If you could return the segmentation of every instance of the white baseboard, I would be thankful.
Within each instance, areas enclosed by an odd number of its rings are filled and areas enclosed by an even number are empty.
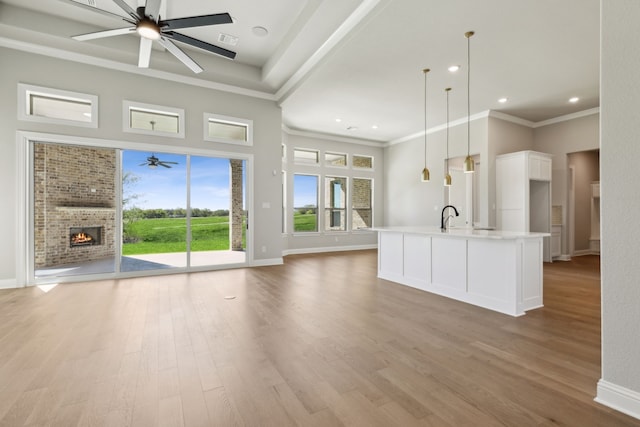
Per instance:
[[[601,379],[597,383],[597,395],[594,400],[599,403],[635,418],[640,419],[640,393],[620,386]]]
[[[595,255],[597,255],[601,254],[597,251],[594,251],[590,249],[585,249],[583,250],[575,250],[573,256]]]
[[[17,279],[2,279],[4,280],[0,280],[0,289],[9,289],[18,288],[17,281]]]
[[[570,261],[571,259],[571,255],[567,254],[563,254],[555,258],[555,260],[562,261]]]
[[[284,263],[282,257],[278,258],[268,259],[253,260],[251,264],[252,267],[263,266],[268,266],[281,265]]]
[[[306,248],[292,249],[283,250],[283,256],[289,255],[300,254],[320,253],[331,252],[351,251],[360,250],[377,249],[377,244],[371,244],[367,245],[355,245],[347,246],[325,247]]]

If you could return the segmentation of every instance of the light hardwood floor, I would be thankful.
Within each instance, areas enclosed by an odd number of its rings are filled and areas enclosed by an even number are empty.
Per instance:
[[[545,266],[545,307],[515,318],[377,279],[375,250],[349,253],[288,256],[282,266],[60,285],[46,294],[37,288],[0,291],[0,426],[129,426],[439,426],[640,426],[640,422],[593,402],[600,373],[600,302],[598,257],[585,257]]]

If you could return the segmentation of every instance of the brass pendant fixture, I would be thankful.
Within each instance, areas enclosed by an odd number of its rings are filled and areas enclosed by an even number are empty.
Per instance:
[[[427,167],[427,74],[431,69],[426,68],[423,69],[424,79],[424,167],[421,174],[421,182],[430,182],[430,173]]]
[[[452,89],[449,87],[445,88],[446,98],[446,150],[445,167],[444,186],[449,187],[452,183],[452,179],[449,173],[448,161],[449,159],[449,93]]]
[[[464,34],[467,39],[467,155],[464,161],[464,173],[473,173],[475,169],[473,159],[470,155],[470,38],[474,35],[474,31],[469,31]]]

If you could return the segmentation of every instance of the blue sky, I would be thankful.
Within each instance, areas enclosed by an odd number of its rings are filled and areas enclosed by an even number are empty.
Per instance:
[[[186,188],[187,178],[186,174],[187,156],[157,152],[153,153],[140,151],[124,150],[122,155],[123,161],[123,173],[129,171],[140,179],[130,189],[130,193],[141,195],[134,204],[141,209],[186,207]],[[230,201],[229,160],[220,158],[191,156],[191,204],[192,208],[229,209]],[[170,169],[160,166],[154,169],[141,165],[153,154],[162,161],[171,161],[179,164],[172,164]]]
[[[318,176],[296,174],[294,177],[294,208],[303,207],[309,205],[317,206],[318,180]]]

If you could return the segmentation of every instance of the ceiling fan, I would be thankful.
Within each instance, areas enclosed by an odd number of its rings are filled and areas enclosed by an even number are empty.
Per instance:
[[[140,164],[139,166],[147,166],[152,169],[154,169],[158,166],[162,166],[166,168],[171,168],[170,164],[178,164],[178,162],[166,161],[162,161],[153,154],[149,157],[147,157],[146,162]]]
[[[76,40],[82,41],[127,34],[137,33],[140,37],[140,44],[138,66],[142,68],[149,68],[152,44],[155,40],[195,73],[199,73],[204,70],[189,56],[172,41],[179,42],[202,49],[229,59],[234,59],[237,53],[174,31],[178,29],[184,29],[197,27],[232,23],[232,17],[227,13],[222,13],[165,20],[160,19],[159,12],[162,0],[146,0],[145,6],[133,10],[125,0],[111,0],[126,13],[126,17],[73,0],[62,0],[64,1],[102,14],[129,23],[127,27],[78,35],[71,37]]]

